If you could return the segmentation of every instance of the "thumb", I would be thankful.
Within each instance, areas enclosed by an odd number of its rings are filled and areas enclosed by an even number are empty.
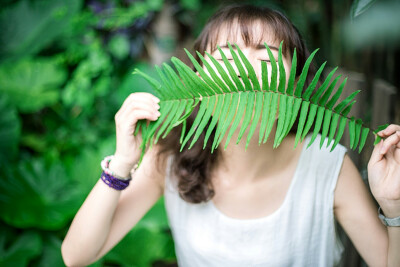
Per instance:
[[[381,161],[384,155],[380,153],[380,151],[383,145],[383,140],[382,140],[376,145],[375,145],[374,149],[373,149],[369,164],[373,164],[372,165]]]

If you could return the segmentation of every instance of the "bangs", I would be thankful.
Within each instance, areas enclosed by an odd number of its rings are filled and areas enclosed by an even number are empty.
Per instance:
[[[274,35],[277,34],[273,32],[268,24],[264,23],[259,20],[253,20],[250,18],[245,18],[241,19],[239,18],[235,18],[231,21],[227,21],[217,26],[216,30],[210,33],[208,46],[206,50],[212,51],[216,50],[218,45],[224,45],[228,42],[232,43],[230,44],[238,43],[239,40],[243,40],[244,44],[248,47],[256,47],[260,44],[264,44],[265,41],[269,46],[272,43],[276,42],[280,43],[280,38]]]
[[[292,24],[282,15],[276,11],[265,12],[261,9],[251,10],[244,10],[240,8],[237,9],[233,8],[228,12],[220,14],[208,23],[202,33],[197,40],[195,49],[202,54],[206,51],[214,51],[218,44],[226,44],[226,42],[235,43],[241,38],[246,46],[255,47],[259,44],[274,42],[280,43],[283,40],[283,53],[291,58],[295,45],[293,41],[293,35]]]
[[[256,7],[249,5],[232,5],[219,10],[208,22],[195,42],[194,49],[204,56],[205,51],[211,52],[215,50],[218,44],[224,44],[228,41],[231,43],[237,43],[239,39],[243,40],[244,44],[249,47],[254,47],[265,42],[269,45],[272,43],[279,44],[283,41],[282,52],[290,61],[296,48],[297,62],[296,76],[300,75],[302,69],[309,54],[309,53],[297,29],[281,12],[264,7]],[[201,64],[203,64],[199,58],[195,53],[196,60]],[[307,85],[309,82],[309,77],[307,77]]]

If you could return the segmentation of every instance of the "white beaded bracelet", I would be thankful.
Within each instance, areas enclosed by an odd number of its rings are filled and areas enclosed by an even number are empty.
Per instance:
[[[110,161],[114,158],[114,155],[109,155],[111,156],[106,156],[101,162],[101,167],[103,171],[107,174],[112,176],[118,179],[126,181],[127,180],[131,180],[133,172],[137,169],[138,165],[136,164],[129,174],[129,177],[122,177],[118,175],[114,172],[109,169],[109,165]]]

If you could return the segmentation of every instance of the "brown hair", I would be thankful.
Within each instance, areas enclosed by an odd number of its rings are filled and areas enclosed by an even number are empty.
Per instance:
[[[291,58],[295,47],[297,54],[297,76],[299,76],[309,54],[300,34],[294,25],[280,12],[264,7],[257,7],[249,5],[230,5],[219,10],[210,18],[203,30],[195,42],[194,49],[204,55],[206,50],[215,50],[219,31],[224,27],[237,23],[242,38],[247,46],[259,44],[263,37],[253,34],[251,26],[258,21],[267,28],[273,30],[275,40],[283,41],[283,53]],[[203,150],[203,143],[199,141],[204,139],[205,132],[190,150],[186,148],[180,153],[179,137],[182,127],[176,127],[166,138],[160,142],[161,147],[160,154],[167,152],[173,154],[173,161],[170,169],[177,179],[177,187],[180,197],[184,200],[191,203],[199,203],[210,200],[214,196],[214,192],[211,179],[211,173],[221,157],[220,148],[211,153],[211,142],[208,142]],[[190,130],[199,109],[195,109],[187,120],[186,128]],[[310,77],[313,77],[315,70],[311,67],[305,86],[310,83]],[[214,135],[214,131],[209,139],[213,141]],[[231,28],[230,35],[234,34]]]

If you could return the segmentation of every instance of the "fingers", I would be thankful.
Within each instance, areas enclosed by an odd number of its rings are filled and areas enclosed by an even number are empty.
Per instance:
[[[381,140],[374,148],[372,152],[371,159],[370,157],[369,165],[372,165],[378,162],[382,159],[384,155],[380,153],[381,149],[383,145],[383,140]]]
[[[392,132],[392,134],[383,141],[379,151],[380,154],[385,155],[389,150],[392,146],[394,146],[398,148],[400,148],[400,128],[398,131]],[[392,131],[392,129],[389,130]]]
[[[381,131],[377,133],[379,136],[384,137],[384,138],[389,136],[392,135],[398,131],[400,131],[400,126],[395,124],[390,124],[392,125],[389,125],[386,129]]]
[[[159,99],[152,95],[148,93],[134,93],[127,97],[120,109],[117,113],[115,117],[116,122],[121,120],[125,120],[129,117],[130,119],[134,118],[135,120],[142,119],[156,120],[160,115],[159,111],[160,106],[158,105]],[[139,113],[136,111],[140,111]]]

